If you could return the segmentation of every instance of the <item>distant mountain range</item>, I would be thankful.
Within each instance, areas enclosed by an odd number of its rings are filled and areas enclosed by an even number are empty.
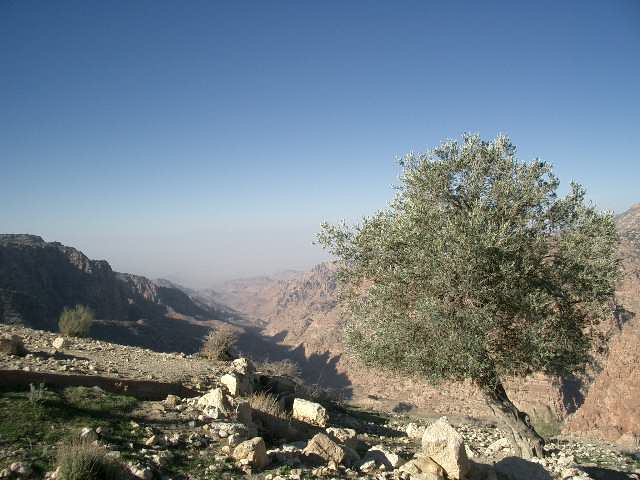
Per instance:
[[[106,339],[164,350],[182,350],[193,351],[200,344],[200,337],[208,331],[208,326],[197,324],[213,320],[228,321],[237,317],[231,310],[205,298],[190,295],[189,290],[166,281],[154,281],[142,276],[113,271],[107,261],[90,259],[77,249],[54,242],[46,242],[40,236],[19,234],[1,234],[0,239],[0,322],[21,324],[35,328],[56,331],[58,317],[64,308],[81,304],[89,306],[95,313],[97,319],[93,335]]]
[[[193,290],[165,279],[153,280],[140,276],[114,272],[106,261],[89,259],[78,250],[31,235],[0,235],[0,323],[20,323],[31,327],[56,331],[58,315],[66,305],[86,304],[96,312],[97,320],[92,336],[120,343],[143,346],[163,351],[194,352],[210,328],[223,324],[230,325],[240,333],[242,351],[260,359],[292,358],[299,362],[306,380],[320,385],[347,389],[360,400],[373,402],[375,407],[385,408],[408,405],[440,413],[481,416],[487,413],[486,406],[470,385],[448,384],[433,388],[416,379],[395,378],[362,368],[345,357],[342,341],[342,323],[337,304],[336,268],[332,263],[323,263],[306,272],[285,272],[276,276],[234,280],[207,290]],[[625,275],[618,288],[616,313],[604,323],[604,330],[611,335],[608,354],[602,358],[602,369],[590,379],[551,379],[540,376],[510,383],[509,387],[515,401],[543,422],[562,421],[566,432],[595,434],[614,441],[625,435],[640,435],[640,377],[637,373],[640,356],[640,203],[616,218],[621,241],[620,249]]]
[[[265,334],[292,348],[301,348],[309,355],[322,355],[333,360],[326,365],[346,376],[360,396],[399,401],[408,401],[416,406],[453,414],[464,411],[481,415],[487,410],[467,386],[443,385],[436,389],[416,380],[396,379],[360,368],[345,358],[342,340],[342,324],[336,305],[336,287],[335,266],[326,262],[309,271],[292,275],[285,279],[259,278],[233,281],[219,288],[218,298],[262,327]],[[620,249],[625,275],[617,290],[618,310],[603,325],[603,330],[610,335],[609,352],[602,360],[602,372],[591,382],[587,379],[549,379],[540,376],[510,383],[511,394],[523,408],[543,422],[566,421],[566,430],[572,433],[590,432],[609,440],[617,440],[621,435],[629,433],[640,436],[640,376],[636,373],[640,360],[640,286],[640,203],[615,218],[621,240]],[[307,373],[307,378],[330,384],[331,377],[323,378],[322,368]]]

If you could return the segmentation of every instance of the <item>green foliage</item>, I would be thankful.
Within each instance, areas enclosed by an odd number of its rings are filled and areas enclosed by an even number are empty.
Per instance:
[[[65,308],[59,319],[59,331],[64,335],[76,337],[88,337],[94,318],[94,314],[91,309],[83,305],[77,305],[73,308]]]
[[[85,441],[78,441],[72,443],[63,445],[59,448],[58,455],[58,465],[59,469],[58,478],[61,480],[124,480],[130,478],[122,463],[113,458],[109,457],[106,450],[101,447]]]
[[[31,401],[31,391],[17,392],[0,392],[0,443],[13,446],[16,451],[24,452],[25,457],[21,458],[41,470],[50,470],[54,468],[55,454],[51,447],[59,442],[68,443],[76,439],[79,431],[85,427],[97,428],[102,426],[105,441],[125,451],[129,442],[134,442],[137,448],[144,447],[143,439],[131,430],[130,419],[127,415],[137,404],[136,398],[107,393],[84,387],[69,387],[60,392],[44,389],[36,402]],[[0,470],[7,467],[16,458],[0,458]]]
[[[388,207],[354,227],[324,224],[318,240],[340,259],[338,273],[346,322],[345,342],[350,353],[369,365],[420,376],[432,382],[471,379],[486,389],[500,382],[501,376],[524,376],[533,372],[563,375],[580,370],[588,362],[597,322],[610,311],[615,284],[619,276],[619,263],[616,257],[617,237],[613,215],[600,212],[585,200],[585,190],[574,182],[565,198],[557,195],[559,183],[548,164],[538,160],[528,163],[517,160],[515,147],[502,135],[487,143],[475,135],[466,135],[462,142],[448,141],[428,153],[406,155],[401,162],[403,171],[397,193]]]

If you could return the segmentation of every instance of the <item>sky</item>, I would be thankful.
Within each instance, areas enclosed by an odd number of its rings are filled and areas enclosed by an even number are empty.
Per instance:
[[[537,157],[552,163],[565,188],[571,179],[582,183],[597,206],[619,212],[640,201],[640,1],[431,2],[419,1],[120,1],[98,0],[60,1],[0,0],[0,232],[31,233],[78,248],[91,258],[107,259],[115,270],[178,280],[190,286],[206,287],[231,278],[259,275],[286,269],[306,269],[328,256],[312,242],[321,222],[354,221],[387,205],[399,174],[397,158],[410,151],[424,151],[468,131],[490,139],[500,132],[510,135],[524,161]]]

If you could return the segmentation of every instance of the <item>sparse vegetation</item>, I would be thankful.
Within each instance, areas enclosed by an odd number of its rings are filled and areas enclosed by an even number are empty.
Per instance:
[[[301,376],[301,371],[297,363],[289,359],[283,359],[285,360],[273,361],[266,361],[258,364],[258,369],[270,375],[288,377],[294,379],[299,379]]]
[[[107,452],[104,448],[85,441],[76,441],[71,443],[62,445],[58,450],[57,465],[60,468],[57,479],[62,480],[125,480],[130,478],[122,463],[112,457],[108,456]]]
[[[248,401],[252,410],[261,412],[279,419],[285,420],[289,420],[290,416],[280,405],[277,399],[277,397],[269,393],[263,392],[256,392],[249,396]]]
[[[504,135],[486,143],[476,135],[466,135],[461,143],[450,141],[427,153],[407,155],[402,161],[403,173],[396,197],[387,208],[355,227],[324,225],[319,240],[340,259],[338,275],[342,289],[340,300],[346,316],[345,342],[349,352],[369,366],[420,376],[433,383],[471,379],[484,393],[494,411],[508,427],[514,450],[524,457],[544,456],[543,440],[535,431],[528,416],[511,402],[502,383],[508,377],[524,377],[535,372],[564,376],[583,370],[590,360],[598,321],[610,314],[615,285],[620,273],[616,250],[618,241],[613,215],[601,212],[587,202],[585,190],[574,182],[565,198],[557,197],[559,182],[548,163],[536,160],[528,164],[517,159],[515,146]]]
[[[24,459],[31,463],[36,469],[44,471],[53,469],[56,460],[53,445],[73,442],[82,428],[87,427],[93,428],[102,427],[105,432],[104,440],[111,444],[124,446],[132,442],[137,445],[140,440],[138,433],[131,430],[129,413],[137,403],[136,399],[128,396],[106,393],[92,388],[80,387],[70,387],[60,391],[38,387],[38,401],[31,401],[32,397],[31,390],[18,392],[12,391],[0,392],[0,445],[10,445],[18,451],[24,452]],[[0,458],[0,470],[12,462],[11,457]]]
[[[233,357],[232,351],[237,341],[237,334],[231,329],[221,327],[216,329],[212,329],[207,336],[201,348],[200,353],[201,355],[210,360],[219,361],[231,360]]]
[[[94,314],[91,309],[84,305],[77,305],[73,308],[65,308],[60,316],[58,324],[60,333],[64,335],[75,337],[88,337],[94,318]]]

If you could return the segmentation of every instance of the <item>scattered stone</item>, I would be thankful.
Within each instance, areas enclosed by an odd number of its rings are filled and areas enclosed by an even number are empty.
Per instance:
[[[165,406],[170,408],[174,408],[178,405],[179,401],[179,397],[175,395],[169,394],[164,401]]]
[[[216,388],[199,398],[197,402],[198,407],[206,411],[207,414],[213,418],[220,418],[228,416],[231,412],[231,406],[224,393],[221,388]]]
[[[85,440],[89,442],[92,442],[98,439],[98,435],[96,431],[89,427],[85,427],[83,428],[82,428],[79,435],[82,440]]]
[[[158,436],[156,435],[152,435],[152,436],[145,440],[145,445],[148,446],[153,446],[158,444],[159,442]]]
[[[52,345],[55,350],[61,350],[65,347],[66,341],[65,337],[59,336],[53,340]]]
[[[295,398],[293,404],[293,410],[292,415],[294,419],[324,427],[328,424],[328,416],[325,408],[320,404],[299,398]]]
[[[491,457],[504,450],[509,451],[511,450],[511,444],[507,438],[502,437],[489,445],[486,449],[484,453],[484,457]]]
[[[306,458],[313,464],[319,464],[332,462],[338,465],[342,463],[345,458],[345,452],[344,448],[336,443],[327,435],[322,433],[318,433],[309,441],[303,452]]]
[[[366,460],[368,461],[364,461],[359,467],[359,470],[364,473],[369,473],[376,469],[376,464],[375,460]]]
[[[249,375],[255,372],[255,368],[252,362],[248,358],[242,357],[237,359],[232,362],[232,366],[233,370],[241,375]]]
[[[422,426],[417,425],[419,424],[413,423],[409,423],[406,427],[406,432],[408,437],[414,439],[421,439],[424,434],[426,427]]]
[[[425,455],[432,458],[435,462],[443,468],[450,479],[463,479],[471,466],[464,447],[464,441],[462,437],[448,422],[446,417],[442,417],[426,429],[422,438],[422,450]]]
[[[380,466],[384,465],[388,469],[394,469],[400,466],[402,462],[401,458],[397,454],[393,453],[388,450],[382,445],[377,445],[370,448],[367,452],[364,458],[364,461],[373,460],[375,461],[376,465]]]
[[[260,437],[255,437],[251,439],[243,442],[234,448],[232,456],[236,460],[243,464],[249,465],[259,469],[266,467],[269,463],[269,459],[266,452],[266,446],[264,440]]]
[[[129,470],[130,470],[131,474],[135,477],[142,480],[153,480],[153,473],[151,469],[142,467],[131,466]]]
[[[247,377],[232,373],[223,375],[220,379],[220,382],[226,389],[232,397],[247,395],[251,394],[251,387]]]
[[[22,340],[18,335],[9,334],[5,334],[0,337],[0,353],[3,353],[7,355],[23,356],[27,353]]]
[[[444,478],[446,475],[444,469],[431,458],[423,455],[417,455],[416,457],[400,466],[399,471],[414,475],[422,474],[425,475],[430,475],[435,478]]]
[[[348,446],[352,449],[358,449],[360,442],[357,438],[357,433],[354,429],[348,428],[342,428],[330,427],[326,429],[326,433],[332,438],[336,441],[346,446]]]
[[[24,477],[28,477],[32,474],[32,470],[31,466],[23,462],[15,462],[10,465],[9,469],[13,474]]]

